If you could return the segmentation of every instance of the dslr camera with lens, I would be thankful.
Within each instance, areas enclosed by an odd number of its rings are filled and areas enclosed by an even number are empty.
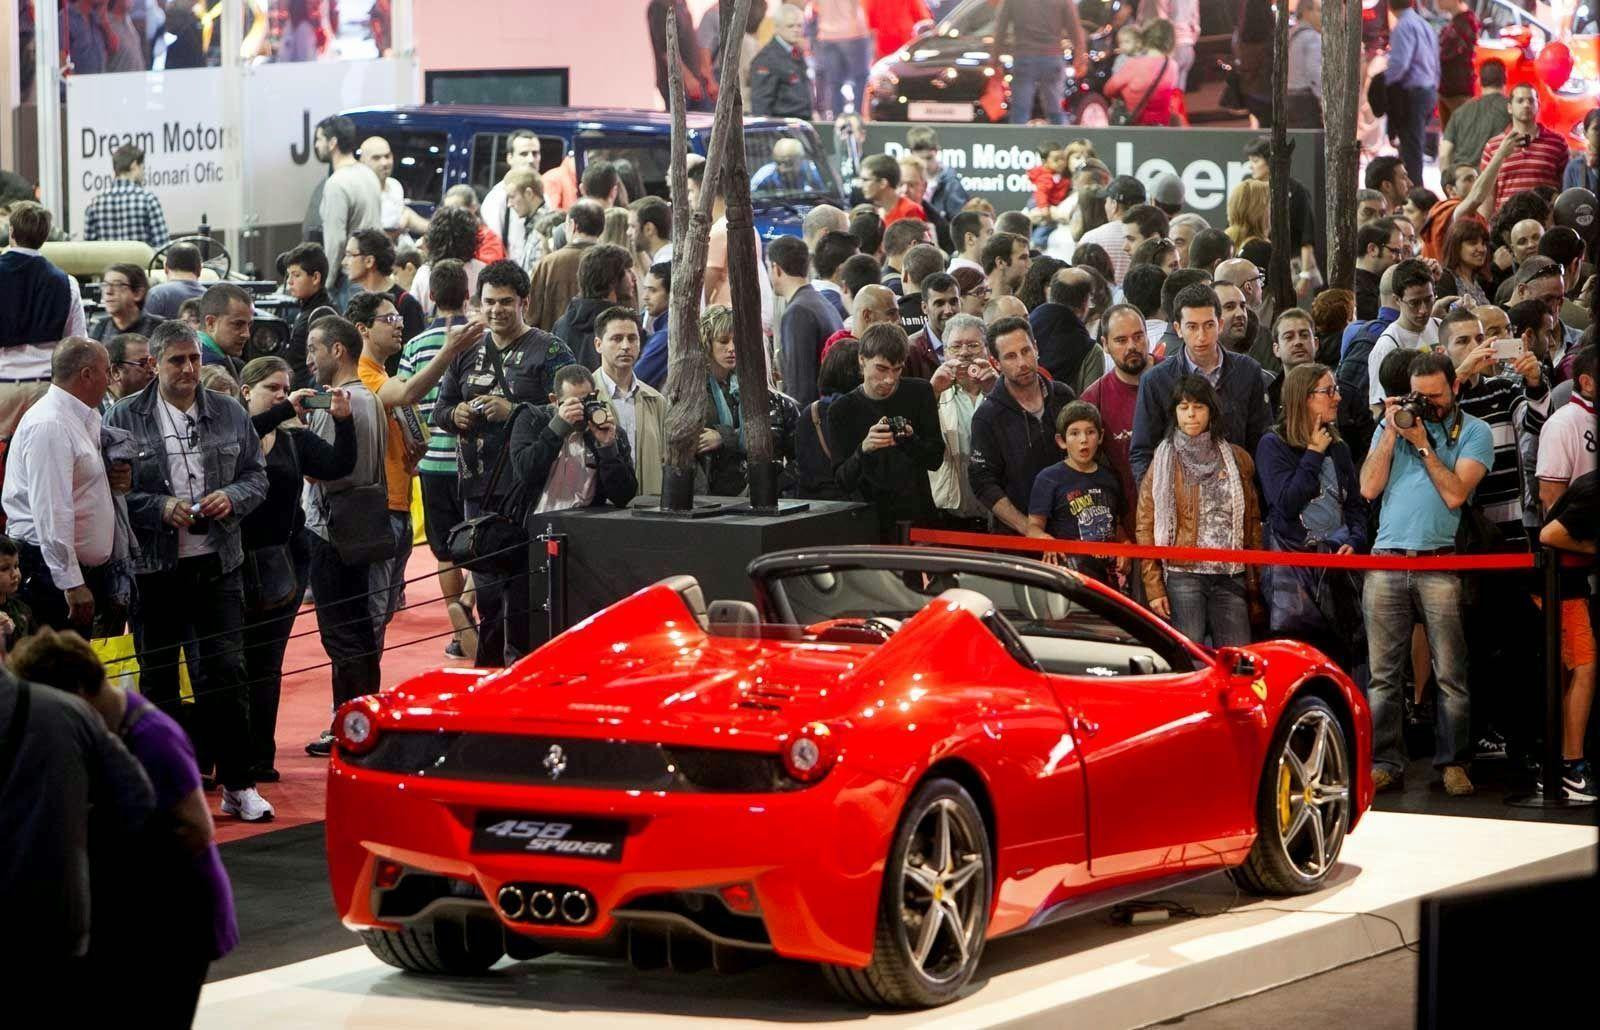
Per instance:
[[[597,424],[600,420],[597,416],[606,411],[606,403],[596,395],[592,394],[583,399],[582,404],[584,418],[587,423],[591,425]]]
[[[1420,422],[1426,420],[1432,412],[1431,402],[1419,393],[1413,392],[1400,399],[1392,415],[1394,425],[1401,429],[1410,429]]]

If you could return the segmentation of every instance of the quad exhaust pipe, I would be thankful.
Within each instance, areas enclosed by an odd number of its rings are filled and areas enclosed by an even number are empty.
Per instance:
[[[502,914],[510,921],[552,924],[583,925],[592,921],[595,914],[595,904],[592,895],[582,888],[554,885],[509,883],[501,887],[497,895],[497,904]]]

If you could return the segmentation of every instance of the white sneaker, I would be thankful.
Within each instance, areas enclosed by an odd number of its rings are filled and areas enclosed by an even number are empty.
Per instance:
[[[224,789],[221,810],[224,815],[233,815],[246,822],[258,822],[271,820],[275,814],[273,806],[262,797],[254,786],[237,791]]]

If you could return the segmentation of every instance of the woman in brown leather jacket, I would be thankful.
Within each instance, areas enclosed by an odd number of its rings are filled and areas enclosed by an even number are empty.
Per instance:
[[[1140,488],[1136,529],[1138,544],[1170,547],[1233,549],[1255,549],[1261,547],[1261,525],[1252,459],[1246,451],[1225,441],[1218,394],[1206,378],[1187,374],[1179,380],[1172,399],[1173,429],[1158,447]],[[1212,646],[1244,645],[1251,641],[1249,597],[1256,592],[1256,568],[1229,561],[1187,563],[1145,561],[1142,567],[1148,605],[1192,640],[1204,643],[1208,628]]]

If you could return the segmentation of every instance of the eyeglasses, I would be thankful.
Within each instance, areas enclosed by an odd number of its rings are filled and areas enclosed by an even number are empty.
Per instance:
[[[382,322],[391,325],[399,325],[403,323],[403,316],[396,312],[393,312],[381,315],[374,316],[374,322]]]
[[[1404,256],[1407,252],[1407,250],[1404,246],[1399,247],[1386,245],[1385,249],[1395,256],[1400,257]]]
[[[1315,388],[1309,391],[1312,395],[1322,395],[1331,398],[1339,396],[1340,392],[1338,387],[1336,386],[1322,387]]]
[[[1400,304],[1404,307],[1414,310],[1426,308],[1432,305],[1437,298],[1431,293],[1424,296],[1411,299],[1401,299]]]
[[[147,358],[140,361],[121,360],[113,363],[113,366],[145,369],[149,369],[153,364],[151,358]]]

